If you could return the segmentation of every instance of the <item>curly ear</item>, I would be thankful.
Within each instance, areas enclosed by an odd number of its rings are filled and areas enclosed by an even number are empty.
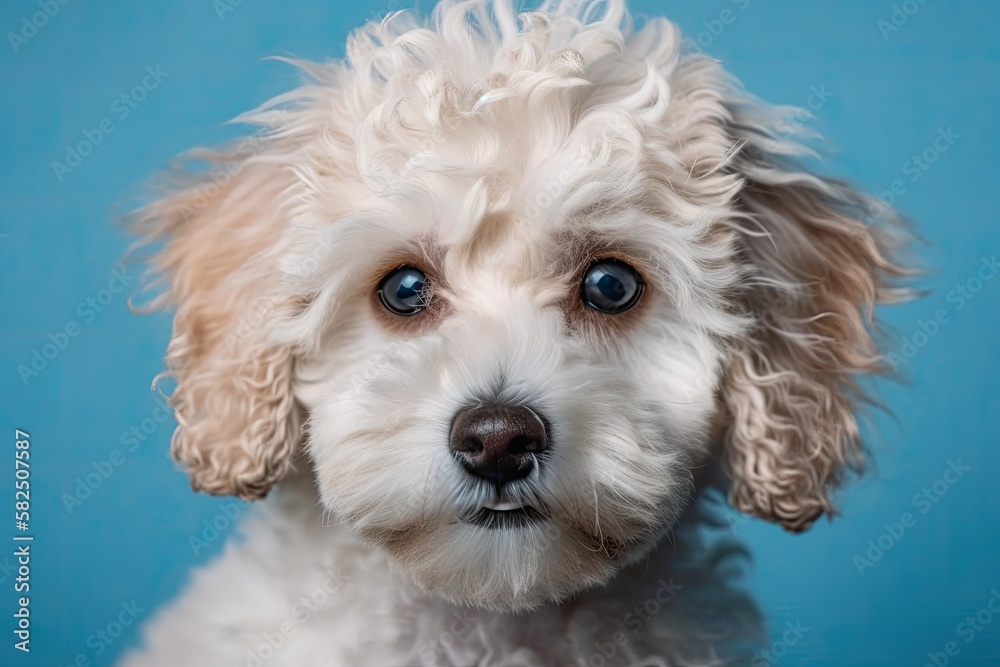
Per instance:
[[[159,277],[149,286],[166,285],[166,289],[149,303],[148,310],[175,308],[173,335],[166,354],[167,375],[177,382],[170,399],[178,425],[171,443],[172,456],[187,468],[194,489],[218,495],[234,495],[246,500],[261,499],[289,468],[300,439],[299,413],[291,391],[293,356],[289,348],[268,341],[269,325],[287,306],[269,292],[268,276],[275,276],[278,244],[285,226],[278,202],[284,185],[279,169],[243,160],[246,156],[235,153],[211,155],[217,167],[180,190],[147,206],[134,216],[133,225],[145,245],[154,247],[150,270]]]
[[[739,510],[781,524],[790,531],[806,531],[821,514],[835,514],[830,492],[841,483],[847,471],[861,471],[864,460],[854,408],[866,399],[857,381],[861,375],[882,373],[885,369],[875,341],[874,305],[903,299],[909,292],[892,285],[896,278],[909,273],[894,264],[889,255],[905,240],[891,214],[872,219],[872,202],[841,183],[810,174],[786,156],[802,150],[738,108],[734,112],[734,132],[742,146],[733,163],[745,182],[739,202],[746,219],[738,235],[749,275],[743,301],[757,323],[749,338],[735,343],[721,393],[728,415],[723,464],[731,480],[730,501]]]

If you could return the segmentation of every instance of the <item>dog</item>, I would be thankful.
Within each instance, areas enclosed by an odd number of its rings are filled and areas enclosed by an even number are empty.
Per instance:
[[[193,154],[203,165],[182,173],[130,222],[151,252],[151,308],[176,311],[166,362],[177,426],[170,448],[198,491],[258,501],[277,488],[242,525],[243,537],[195,575],[185,593],[146,627],[144,646],[125,657],[125,665],[522,665],[722,665],[761,632],[760,613],[726,570],[735,545],[714,544],[698,531],[712,520],[692,502],[722,470],[731,507],[798,533],[836,511],[834,493],[867,459],[855,415],[865,396],[862,379],[885,372],[874,306],[906,299],[905,226],[877,201],[804,165],[811,155],[799,114],[758,101],[662,18],[636,24],[621,2],[549,2],[519,16],[509,0],[443,0],[427,18],[396,12],[351,34],[342,62],[291,62],[305,73],[303,85],[238,118],[259,129],[235,146]]]

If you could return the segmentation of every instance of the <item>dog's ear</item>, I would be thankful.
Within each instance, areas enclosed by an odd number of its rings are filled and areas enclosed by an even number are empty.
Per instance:
[[[830,495],[849,471],[860,471],[865,461],[853,409],[865,398],[858,378],[886,370],[876,343],[875,304],[903,299],[908,293],[892,284],[905,272],[890,259],[905,237],[893,215],[844,184],[811,174],[788,155],[800,149],[745,109],[734,108],[732,133],[742,147],[732,163],[744,182],[739,204],[744,219],[739,226],[739,247],[748,272],[743,300],[757,324],[747,338],[735,342],[720,394],[727,413],[723,463],[731,481],[730,501],[737,509],[780,524],[790,531],[806,531],[819,516],[836,512]]]
[[[158,277],[149,285],[164,288],[147,306],[148,310],[175,308],[173,331],[166,358],[167,375],[177,383],[170,399],[178,425],[171,443],[172,456],[188,470],[194,489],[218,495],[234,495],[246,500],[260,499],[289,468],[300,438],[299,414],[292,395],[293,353],[286,347],[269,341],[271,325],[287,308],[271,291],[285,219],[278,205],[285,184],[278,168],[247,161],[238,152],[211,156],[215,167],[136,213],[131,222],[147,248],[151,248],[150,271]]]

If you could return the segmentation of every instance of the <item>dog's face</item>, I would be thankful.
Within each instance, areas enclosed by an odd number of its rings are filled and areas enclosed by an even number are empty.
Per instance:
[[[423,585],[457,599],[492,606],[537,604],[606,578],[611,571],[646,550],[669,527],[691,495],[691,467],[705,462],[711,424],[717,413],[715,392],[726,351],[720,337],[740,331],[741,319],[724,311],[718,292],[688,305],[674,291],[679,283],[714,280],[720,293],[738,273],[721,261],[688,277],[673,257],[707,256],[709,250],[683,235],[684,222],[630,205],[609,208],[611,174],[596,197],[562,219],[535,220],[513,204],[495,213],[476,209],[474,201],[489,202],[477,178],[451,180],[427,201],[400,200],[378,214],[370,208],[341,229],[346,236],[331,245],[345,251],[335,288],[337,312],[317,351],[303,357],[296,370],[295,392],[309,416],[307,444],[326,506],[361,536],[383,547]],[[513,169],[492,187],[514,192],[547,176]],[[424,217],[423,224],[373,242],[365,237],[371,228],[397,229],[399,216]]]
[[[773,129],[788,121],[738,93],[712,60],[679,54],[680,38],[667,22],[651,22],[641,31],[624,30],[614,2],[607,16],[587,23],[566,14],[533,14],[517,22],[507,4],[445,3],[425,29],[403,14],[352,37],[349,65],[306,66],[315,80],[251,118],[266,129],[220,159],[234,165],[148,207],[139,218],[143,234],[166,241],[155,262],[171,284],[159,303],[176,305],[175,335],[168,355],[179,425],[172,447],[200,490],[260,498],[304,450],[330,515],[385,552],[420,585],[456,601],[499,609],[526,609],[601,582],[648,550],[670,527],[692,495],[694,471],[718,453],[730,477],[736,507],[801,531],[832,508],[828,493],[861,458],[851,401],[858,396],[853,376],[880,369],[871,334],[871,306],[894,295],[884,283],[900,271],[889,262],[858,194],[784,161],[802,149]]]

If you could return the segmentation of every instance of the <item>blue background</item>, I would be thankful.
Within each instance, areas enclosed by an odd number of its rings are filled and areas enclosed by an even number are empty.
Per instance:
[[[92,634],[115,620],[123,602],[142,606],[141,622],[178,591],[192,566],[219,552],[222,537],[195,554],[189,542],[228,500],[193,495],[167,458],[172,422],[149,421],[158,407],[149,382],[160,369],[170,330],[169,316],[135,317],[120,294],[92,317],[85,300],[99,296],[129,242],[112,223],[141,183],[183,149],[218,142],[241,130],[223,122],[294,85],[295,75],[287,66],[260,60],[270,54],[293,54],[312,59],[341,56],[348,30],[394,7],[391,0],[343,2],[246,0],[220,17],[211,0],[120,3],[73,0],[15,52],[6,36],[1,44],[0,263],[2,428],[0,510],[0,541],[12,533],[14,427],[31,432],[33,473],[32,654],[13,651],[11,547],[0,547],[0,664],[64,665],[81,654],[104,665],[139,638],[135,624],[98,656]],[[1000,252],[997,111],[1000,106],[1000,2],[929,0],[885,37],[877,24],[893,13],[891,1],[794,2],[657,0],[632,3],[634,12],[670,16],[759,95],[772,102],[805,105],[814,86],[833,93],[814,113],[836,152],[829,168],[874,192],[888,191],[897,179],[906,190],[896,200],[928,242],[918,249],[933,270],[921,283],[934,291],[921,301],[882,311],[895,330],[897,352],[905,339],[919,345],[905,367],[909,385],[882,384],[882,395],[897,417],[873,417],[878,470],[844,493],[844,518],[795,537],[764,523],[734,517],[732,529],[751,546],[756,561],[747,581],[771,620],[775,639],[789,621],[809,629],[775,665],[920,665],[953,640],[962,651],[950,664],[1000,665],[1000,617],[967,643],[955,626],[984,607],[1000,580],[1000,441],[1000,339],[1000,278],[989,281],[959,308],[953,289],[974,279],[983,259]],[[60,182],[51,166],[106,117],[115,129]],[[43,370],[24,384],[17,369],[71,321],[81,329]],[[874,565],[860,572],[856,560],[907,510],[916,520]],[[141,82],[148,65],[170,74],[124,119],[114,100]],[[971,469],[923,514],[913,499],[959,460]],[[69,512],[63,498],[118,449],[121,464]],[[932,146],[940,128],[959,136],[916,181],[908,160]],[[0,11],[1,34],[22,29],[22,17],[38,11],[35,0],[8,0]],[[144,422],[149,434],[130,452],[122,438]],[[931,337],[918,334],[940,308],[948,318]]]

